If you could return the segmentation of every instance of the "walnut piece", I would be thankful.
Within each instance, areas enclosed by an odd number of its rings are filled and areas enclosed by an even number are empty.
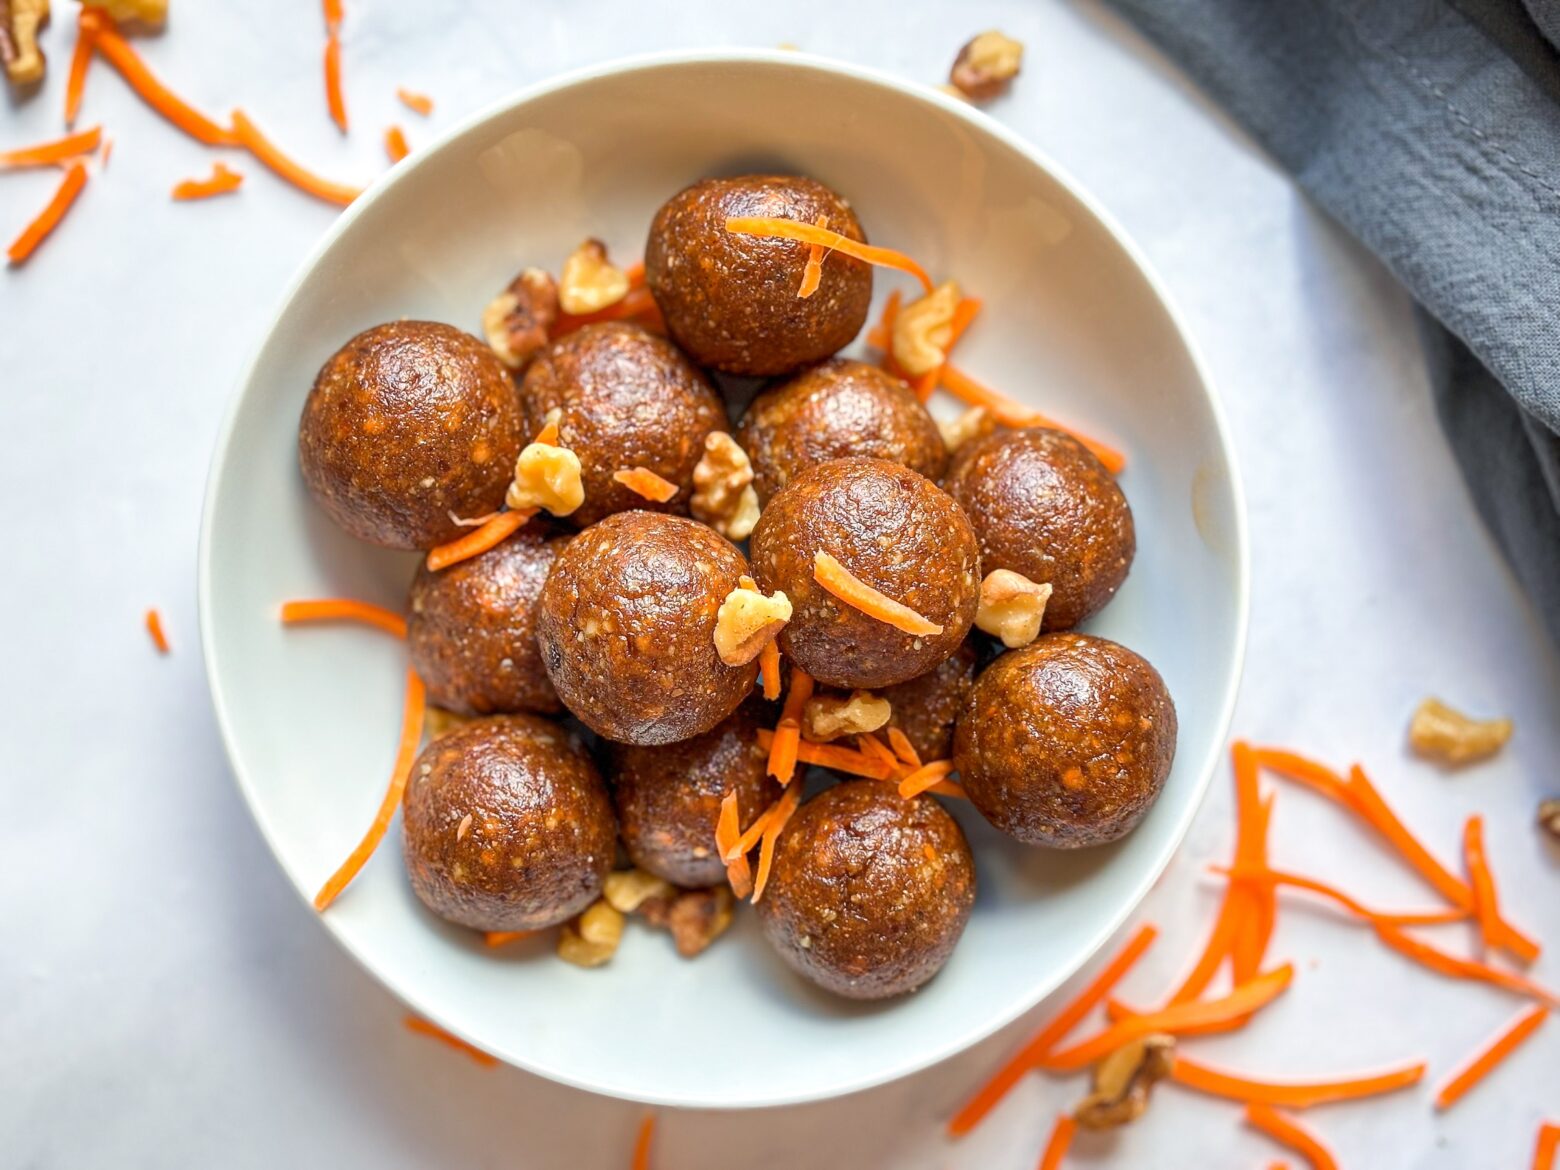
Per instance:
[[[1039,634],[1052,587],[1049,583],[1037,584],[1020,574],[1011,570],[997,569],[988,574],[981,583],[975,623],[979,629],[1000,639],[1006,648],[1013,649],[1030,644]]]
[[[1560,797],[1547,799],[1541,802],[1538,809],[1537,818],[1539,826],[1549,834],[1556,842],[1560,842]]]
[[[694,471],[690,510],[693,517],[707,524],[732,541],[741,541],[749,536],[758,519],[760,511],[757,495],[752,483],[754,475],[749,457],[730,435],[724,432],[712,432],[705,439],[705,451]]]
[[[973,102],[979,103],[991,100],[1005,92],[1011,81],[1021,71],[1023,44],[998,31],[992,30],[977,35],[962,47],[950,71],[949,82]]]
[[[1112,1128],[1134,1121],[1146,1110],[1153,1085],[1168,1076],[1174,1059],[1175,1039],[1169,1035],[1156,1033],[1129,1041],[1100,1061],[1093,1070],[1093,1091],[1073,1109],[1074,1119],[1084,1127],[1097,1130]]]
[[[464,716],[436,706],[429,705],[425,707],[424,724],[424,732],[427,739],[431,741],[439,738],[463,727],[474,721],[474,717]]]
[[[32,87],[43,80],[46,70],[46,59],[38,44],[38,32],[48,21],[50,13],[50,0],[0,0],[0,62],[10,83],[17,88]]]
[[[629,291],[629,282],[625,273],[610,263],[604,243],[597,239],[587,239],[564,262],[558,288],[559,301],[564,311],[572,315],[584,315],[606,308],[623,299]]]
[[[977,406],[966,411],[956,419],[951,421],[938,420],[938,426],[947,449],[951,454],[967,443],[993,433],[996,428],[996,422],[985,408]]]
[[[1486,758],[1496,753],[1509,739],[1513,730],[1512,720],[1505,718],[1482,720],[1472,719],[1432,696],[1422,701],[1412,716],[1408,735],[1411,746],[1419,754],[1449,766],[1456,766]]]
[[[557,516],[569,515],[582,504],[584,497],[581,463],[573,450],[549,444],[529,443],[521,452],[516,461],[514,477],[506,495],[506,502],[511,509],[541,508]]]
[[[605,901],[615,909],[625,914],[637,912],[645,901],[651,898],[664,898],[672,895],[674,889],[668,881],[636,868],[609,873],[605,881],[603,893]]]
[[[945,361],[947,348],[951,344],[953,315],[961,297],[958,283],[947,281],[902,309],[895,318],[892,331],[891,346],[893,357],[904,372],[912,376],[919,376],[934,370]]]
[[[485,308],[482,317],[482,330],[495,354],[511,369],[521,370],[548,340],[548,334],[558,316],[558,290],[552,275],[538,268],[527,268]]]
[[[563,927],[558,938],[557,953],[564,960],[578,966],[589,968],[603,965],[613,957],[620,943],[625,921],[622,913],[604,900],[599,900],[586,909],[581,915]]]
[[[108,12],[116,22],[155,26],[165,23],[168,11],[168,0],[94,0],[95,4]]]
[[[736,667],[750,663],[788,622],[792,615],[792,605],[784,591],[777,591],[770,597],[753,588],[739,587],[730,591],[719,608],[713,638],[719,656],[726,665]]]
[[[724,885],[705,889],[677,890],[668,896],[648,899],[639,908],[649,925],[669,929],[679,955],[687,959],[698,955],[729,927],[733,916],[733,896],[729,887]]]
[[[817,742],[829,742],[844,736],[875,731],[885,726],[893,715],[890,701],[869,691],[857,689],[848,696],[815,695],[805,703],[802,719],[802,733],[807,739]]]

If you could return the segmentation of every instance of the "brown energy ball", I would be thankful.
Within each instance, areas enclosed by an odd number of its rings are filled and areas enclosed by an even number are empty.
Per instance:
[[[527,710],[553,715],[563,708],[547,676],[535,635],[535,612],[548,570],[570,537],[552,534],[544,524],[534,521],[492,549],[435,573],[421,564],[410,588],[407,633],[411,664],[426,684],[429,703],[462,715],[479,715]]]
[[[841,783],[802,804],[779,837],[769,883],[757,906],[765,935],[791,969],[830,991],[852,999],[878,999],[910,992],[928,981],[946,962],[967,923],[975,897],[976,880],[972,855],[960,827],[935,799],[923,796],[904,801],[892,785],[867,779]]]
[[[415,894],[431,911],[449,921],[482,931],[536,930],[565,921],[588,907],[599,895],[615,856],[616,826],[608,792],[588,754],[559,725],[531,714],[485,718],[443,735],[425,748],[414,764],[403,802],[404,856]]]
[[[304,405],[299,432],[299,456],[303,477],[314,498],[337,524],[358,538],[389,548],[429,549],[466,532],[453,518],[480,518],[502,506],[525,435],[518,398],[508,371],[485,343],[450,326],[434,322],[398,321],[374,327],[356,336],[323,365]]]
[[[973,690],[977,673],[977,655],[973,645],[966,641],[949,657],[932,670],[911,680],[883,689],[879,694],[891,704],[890,726],[901,728],[924,763],[951,757],[956,719]]]
[[[765,507],[751,539],[753,573],[765,593],[783,589],[793,605],[793,617],[779,635],[780,648],[797,665],[822,684],[846,689],[883,687],[922,675],[954,652],[967,634],[976,613],[980,580],[980,553],[970,524],[955,502],[927,478],[905,467],[880,459],[853,457],[820,464],[801,473]],[[859,580],[943,628],[938,634],[911,635],[838,599],[815,580],[815,553],[830,554]]]
[[[1131,509],[1114,478],[1091,452],[1068,433],[1040,427],[997,432],[959,447],[943,485],[968,515],[980,541],[984,573],[1003,568],[1054,588],[1044,615],[1044,630],[1070,629],[1104,607],[1125,580],[1135,552],[1135,533]]]
[[[715,650],[714,633],[718,608],[748,570],[746,559],[732,544],[706,526],[683,518],[636,510],[613,514],[576,537],[558,556],[544,586],[537,618],[537,634],[546,669],[562,701],[582,722],[607,739],[634,744],[665,744],[687,739],[717,725],[751,694],[758,674],[757,660],[740,667],[725,666]]]
[[[735,438],[751,459],[759,501],[765,503],[801,471],[829,460],[854,455],[872,456],[903,464],[931,479],[940,479],[949,459],[940,431],[926,408],[901,380],[872,365],[848,359],[832,358],[756,396],[739,425]]]
[[[1060,633],[1043,635],[1028,646],[1001,655],[980,676],[956,729],[954,758],[960,781],[973,804],[995,827],[1028,844],[1072,848],[1103,844],[1124,836],[1143,818],[1163,787],[1173,761],[1177,735],[1177,713],[1160,675],[1146,660],[1119,644],[1086,634]]]
[[[581,328],[543,349],[528,368],[519,393],[529,435],[541,431],[551,410],[559,410],[559,443],[575,452],[582,466],[584,504],[565,519],[577,527],[586,527],[610,513],[636,509],[687,513],[694,469],[703,455],[705,436],[728,426],[724,405],[708,381],[672,344],[628,322],[605,322]],[[679,493],[665,504],[653,502],[614,480],[615,471],[644,467],[679,487]]]
[[[856,241],[866,238],[852,208],[841,196],[819,182],[799,176],[751,175],[733,178],[703,180],[678,193],[659,209],[652,223],[645,251],[646,280],[674,340],[699,364],[737,375],[766,376],[782,374],[833,354],[852,341],[866,320],[873,286],[870,265],[837,252],[823,262],[820,287],[808,298],[797,296],[811,248],[806,243],[778,238],[732,234],[725,227],[728,217],[779,217],[813,224],[824,214],[829,229]]]
[[[750,825],[782,792],[778,783],[766,775],[767,752],[758,746],[757,730],[774,722],[760,701],[750,700],[712,730],[681,743],[656,746],[611,745],[609,771],[623,845],[636,866],[681,887],[706,887],[726,881],[726,870],[713,845],[722,799],[734,789],[742,826]]]

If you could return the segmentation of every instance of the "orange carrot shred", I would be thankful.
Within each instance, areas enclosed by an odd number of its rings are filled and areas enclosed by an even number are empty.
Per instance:
[[[724,859],[733,852],[741,836],[736,790],[732,788],[722,799],[716,832],[716,847],[718,856]],[[728,881],[736,897],[740,899],[748,896],[752,889],[750,869],[746,853],[737,853],[734,859],[726,862]]]
[[[410,1031],[439,1041],[456,1050],[464,1053],[477,1063],[487,1067],[494,1067],[499,1063],[497,1058],[426,1020],[412,1015],[408,1015],[404,1017],[404,1026]]]
[[[159,611],[155,608],[149,608],[145,614],[145,627],[153,643],[159,654],[166,655],[170,652],[170,646],[166,637]]]
[[[1228,875],[1234,878],[1276,887],[1282,886],[1309,891],[1328,898],[1358,917],[1372,924],[1382,923],[1393,926],[1442,924],[1466,920],[1469,916],[1467,911],[1455,909],[1418,912],[1384,912],[1371,909],[1340,889],[1316,879],[1260,866],[1244,867],[1237,865]]]
[[[438,572],[455,564],[482,554],[497,546],[525,525],[539,511],[533,507],[497,513],[468,534],[430,550],[425,561],[430,572]]]
[[[937,367],[916,379],[913,389],[919,399],[924,403],[928,402],[940,383],[954,347],[981,310],[983,303],[980,299],[965,297],[956,304],[950,324],[950,335],[944,350],[944,359]]]
[[[650,1156],[656,1121],[655,1114],[647,1114],[641,1122],[636,1138],[631,1166],[631,1170],[650,1170]]]
[[[871,757],[888,769],[891,775],[905,775],[905,768],[896,754],[872,732],[865,732],[855,735],[855,741],[858,748],[863,754]]]
[[[969,800],[968,794],[960,785],[951,781],[943,781],[933,786],[929,791],[936,794],[962,800]]]
[[[1479,961],[1466,959],[1450,954],[1408,934],[1396,925],[1378,921],[1374,928],[1378,937],[1391,948],[1432,970],[1450,977],[1482,982],[1537,999],[1553,1007],[1560,1007],[1560,995],[1532,980]]]
[[[78,20],[78,28],[67,79],[64,110],[64,119],[67,129],[72,128],[78,115],[84,95],[84,89],[95,46],[95,36],[85,20]]]
[[[1531,1170],[1554,1170],[1557,1152],[1560,1152],[1560,1124],[1546,1122],[1541,1124],[1536,1139]]]
[[[896,289],[891,291],[885,300],[880,321],[868,331],[867,338],[868,344],[881,351],[887,356],[891,358],[892,333],[901,303],[902,298],[900,290]]]
[[[1475,815],[1469,817],[1465,824],[1463,846],[1466,871],[1474,905],[1474,912],[1479,924],[1481,938],[1486,947],[1497,946],[1497,927],[1500,917],[1496,884],[1488,863],[1483,839],[1483,817]]]
[[[407,108],[420,115],[427,116],[433,112],[434,103],[431,97],[399,86],[396,91],[396,96]]]
[[[1258,747],[1254,750],[1259,766],[1302,784],[1341,804],[1348,804],[1347,783],[1344,777],[1316,761],[1286,750],[1268,747]]]
[[[347,133],[349,126],[341,75],[341,42],[338,34],[333,29],[327,37],[324,59],[324,80],[329,114],[342,133]]]
[[[90,31],[94,47],[149,106],[174,126],[201,143],[211,146],[229,146],[237,144],[233,132],[220,126],[173,93],[153,74],[131,45],[117,32],[111,17],[101,10],[89,6],[82,9],[81,28]]]
[[[680,490],[678,486],[647,468],[637,467],[616,470],[613,474],[614,481],[621,484],[642,497],[657,503],[664,503],[672,499]]]
[[[238,141],[259,161],[279,177],[303,191],[323,200],[344,206],[351,203],[362,191],[358,188],[326,180],[306,170],[278,149],[240,109],[232,112],[234,133]]]
[[[939,374],[941,385],[967,404],[985,408],[998,422],[1015,427],[1046,426],[1070,434],[1092,452],[1113,475],[1120,475],[1126,464],[1126,458],[1119,450],[1052,419],[1040,412],[1019,403],[982,384],[950,363],[944,363]]]
[[[1543,1024],[1548,1015],[1548,1009],[1543,1006],[1534,1006],[1521,1014],[1496,1038],[1470,1060],[1438,1090],[1435,1099],[1435,1107],[1439,1112],[1448,1109],[1488,1075]]]
[[[950,1137],[962,1137],[974,1129],[1007,1094],[1056,1044],[1067,1036],[1114,988],[1129,972],[1156,938],[1158,931],[1145,923],[1092,980],[980,1087],[950,1121],[947,1130]]]
[[[914,610],[888,597],[859,579],[829,553],[818,551],[814,559],[814,579],[836,598],[866,615],[913,636],[939,635],[944,627],[930,621]]]
[[[102,139],[102,130],[99,125],[89,129],[50,141],[8,151],[0,151],[0,168],[42,167],[56,164],[96,150]]]
[[[788,239],[810,244],[817,244],[870,264],[898,269],[917,277],[926,292],[932,292],[934,285],[924,269],[908,256],[892,249],[864,244],[825,228],[790,219],[769,217],[730,217],[725,222],[726,231],[736,234]]]
[[[900,761],[912,768],[919,768],[922,762],[918,753],[909,738],[901,728],[891,725],[886,730],[887,739],[892,750]]]
[[[1076,1123],[1073,1117],[1063,1113],[1057,1117],[1039,1162],[1037,1170],[1058,1170],[1071,1144],[1076,1128]]]
[[[7,252],[9,263],[14,266],[22,265],[60,224],[79,196],[87,180],[87,171],[80,161],[72,161],[49,203],[23,230],[10,245]]]
[[[728,863],[735,860],[740,856],[748,854],[760,841],[774,807],[770,807],[756,817],[752,823],[726,852],[721,855],[721,860]]]
[[[941,760],[928,763],[915,770],[900,781],[898,788],[901,798],[910,799],[927,791],[946,778],[954,769],[953,760]]]
[[[802,786],[796,785],[787,789],[764,817],[765,824],[762,835],[758,867],[751,900],[754,904],[759,901],[767,884],[773,861],[777,840],[800,802]]]
[[[114,140],[111,138],[106,138],[103,144],[100,157],[100,168],[106,171],[114,148]]]
[[[815,293],[821,282],[822,263],[826,252],[822,244],[812,242],[809,246],[809,255],[805,266],[802,280],[797,293],[798,298],[808,298]],[[828,225],[828,216],[820,213],[815,221],[817,227],[826,229]]]
[[[323,15],[326,27],[328,33],[335,33],[340,27],[344,18],[343,0],[322,0]]]
[[[783,785],[788,785],[794,777],[800,749],[800,722],[803,709],[814,690],[814,680],[797,666],[792,666],[789,688],[780,719],[769,748],[768,774],[773,775]]]
[[[497,948],[522,939],[534,936],[536,932],[531,930],[523,930],[519,931],[490,931],[484,932],[484,944],[491,948]]]
[[[385,130],[384,143],[387,155],[393,164],[400,162],[410,154],[410,148],[403,131],[398,125],[392,125]]]
[[[243,181],[243,175],[227,167],[222,161],[216,161],[212,173],[207,179],[189,179],[176,184],[171,193],[172,199],[176,201],[202,200],[238,190]]]
[[[759,655],[760,673],[762,684],[762,694],[765,699],[772,701],[778,698],[781,692],[781,663],[777,640],[771,639],[762,648]]]
[[[1257,1102],[1271,1106],[1300,1109],[1333,1102],[1358,1099],[1397,1091],[1419,1083],[1427,1067],[1422,1062],[1384,1073],[1354,1078],[1336,1078],[1307,1082],[1272,1082],[1209,1067],[1176,1055],[1170,1075],[1177,1083],[1197,1091],[1246,1103]]]
[[[349,599],[319,599],[315,600],[296,600],[283,603],[281,610],[281,621],[287,625],[311,622],[347,620],[367,624],[404,639],[407,633],[406,619],[402,615],[378,605]]]
[[[860,751],[834,744],[823,744],[799,739],[796,751],[798,762],[829,768],[852,775],[878,780],[894,779],[902,769],[896,765],[892,770],[879,760]],[[771,752],[778,737],[778,730],[760,728],[756,734],[760,747]]]
[[[546,422],[531,442],[536,445],[557,445],[560,435],[558,422]]]
[[[406,679],[406,692],[400,741],[392,777],[380,807],[367,832],[345,861],[323,885],[313,901],[316,910],[323,913],[357,875],[382,840],[401,801],[409,774],[420,744],[425,708],[425,689],[422,681],[414,670],[408,669]]]
[[[1291,1119],[1279,1113],[1272,1107],[1257,1103],[1247,1105],[1246,1119],[1248,1123],[1306,1158],[1315,1170],[1338,1170],[1337,1160],[1322,1142]]]

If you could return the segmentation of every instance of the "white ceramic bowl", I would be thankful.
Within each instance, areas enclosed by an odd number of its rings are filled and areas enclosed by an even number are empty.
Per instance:
[[[899,1077],[962,1050],[1030,1007],[1081,967],[1140,901],[1182,838],[1221,752],[1242,658],[1247,602],[1247,552],[1240,490],[1218,404],[1162,289],[1111,219],[1048,159],[983,115],[930,89],[857,68],[784,52],[717,52],[646,58],[590,69],[524,92],[486,111],[397,168],[342,215],[287,292],[248,369],[214,455],[200,553],[201,630],[213,699],[235,774],[262,832],[300,894],[310,897],[365,830],[390,772],[402,685],[403,648],[376,632],[353,628],[281,629],[276,606],[287,597],[350,595],[400,608],[415,559],[376,550],[337,531],[308,498],[296,466],[296,427],[303,399],[321,362],[356,331],[395,317],[430,318],[476,330],[483,304],[524,264],[555,268],[582,237],[603,236],[620,257],[640,255],[649,218],[666,197],[701,176],[769,169],[813,175],[849,197],[874,241],[900,247],[987,301],[958,355],[975,376],[1122,446],[1131,460],[1122,482],[1136,514],[1139,553],[1126,587],[1089,628],[1138,649],[1162,671],[1180,711],[1180,741],[1173,771],[1157,807],[1124,843],[1066,855],[1021,847],[992,832],[967,806],[956,809],[976,849],[980,890],[969,929],[943,973],[910,998],[865,1006],[833,999],[792,977],[764,944],[750,914],[696,962],[676,958],[666,935],[632,928],[610,966],[586,972],[554,959],[544,938],[494,951],[422,910],[404,876],[398,829],[323,922],[352,955],[417,1012],[511,1063],[580,1088],[648,1102],[717,1108],[777,1105],[846,1093]],[[878,300],[901,279],[879,272]]]

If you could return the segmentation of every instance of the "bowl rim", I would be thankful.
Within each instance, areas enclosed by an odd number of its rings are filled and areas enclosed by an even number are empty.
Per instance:
[[[244,362],[218,430],[204,488],[197,557],[197,603],[203,666],[224,752],[251,819],[309,915],[376,982],[408,1007],[486,1052],[481,1040],[446,1021],[404,992],[393,974],[376,968],[326,917],[313,911],[308,891],[290,874],[263,816],[255,784],[239,764],[232,719],[215,668],[215,609],[212,586],[214,502],[228,462],[239,417],[258,366],[281,317],[325,255],[368,208],[411,173],[487,123],[552,93],[614,75],[703,64],[756,64],[837,75],[931,105],[1018,153],[1064,188],[1105,229],[1145,281],[1183,344],[1208,402],[1220,453],[1227,467],[1233,516],[1235,639],[1216,714],[1214,746],[1196,765],[1195,786],[1162,850],[1118,910],[1103,921],[1074,958],[1009,1005],[956,1036],[888,1069],[798,1092],[737,1101],[630,1091],[620,1085],[581,1077],[529,1060],[523,1052],[494,1052],[507,1063],[548,1080],[599,1095],[656,1106],[720,1110],[775,1108],[833,1099],[879,1087],[934,1066],[983,1041],[1035,1008],[1087,965],[1140,906],[1179,849],[1206,796],[1229,733],[1244,668],[1249,628],[1250,554],[1246,498],[1226,413],[1202,352],[1159,273],[1117,220],[1069,171],[1038,146],[975,107],[926,84],[871,67],[790,49],[712,47],[663,50],[625,56],[566,71],[509,93],[456,122],[429,145],[386,171],[337,217],[293,272]]]

